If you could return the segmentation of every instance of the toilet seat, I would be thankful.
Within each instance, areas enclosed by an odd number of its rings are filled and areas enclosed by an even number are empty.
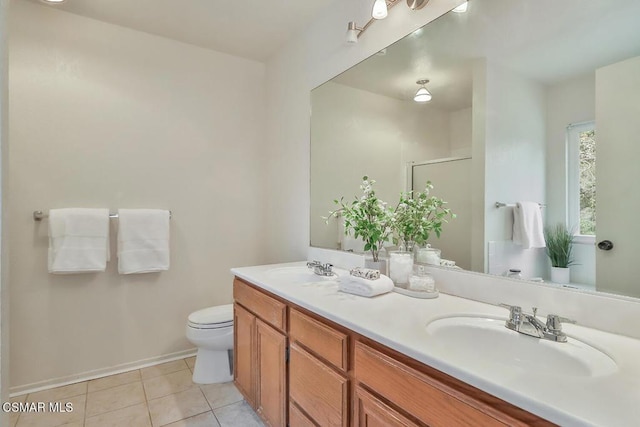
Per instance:
[[[233,325],[233,304],[228,304],[226,305],[216,306],[207,308],[191,313],[188,317],[188,326],[197,329],[218,329],[232,327]]]

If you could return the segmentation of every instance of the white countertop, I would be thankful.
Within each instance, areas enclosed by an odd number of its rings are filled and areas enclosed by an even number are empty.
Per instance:
[[[570,324],[563,327],[566,333],[605,351],[617,364],[618,370],[611,374],[594,378],[565,376],[559,377],[549,375],[539,368],[535,375],[518,375],[499,369],[478,370],[452,364],[441,351],[437,352],[429,348],[425,326],[436,318],[464,314],[507,318],[507,311],[503,308],[442,293],[435,299],[417,299],[390,292],[373,298],[366,298],[340,292],[334,280],[318,278],[313,282],[286,280],[273,274],[274,269],[301,266],[305,266],[305,262],[292,263],[236,268],[231,270],[233,274],[287,300],[480,389],[557,424],[564,426],[640,426],[640,340]]]

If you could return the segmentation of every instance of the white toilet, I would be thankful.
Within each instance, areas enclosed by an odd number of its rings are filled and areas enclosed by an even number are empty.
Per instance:
[[[233,380],[233,304],[224,305],[211,307],[194,312],[189,315],[186,330],[186,338],[198,348],[195,366],[193,373],[193,382],[200,384],[207,384],[228,382]]]

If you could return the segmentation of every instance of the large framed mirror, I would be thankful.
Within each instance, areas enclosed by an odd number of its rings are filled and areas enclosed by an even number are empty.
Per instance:
[[[640,298],[640,289],[633,266],[640,247],[635,213],[640,210],[640,193],[634,186],[640,179],[640,169],[635,164],[640,155],[640,31],[637,26],[640,4],[637,0],[520,0],[471,0],[466,13],[448,13],[311,91],[311,246],[359,252],[362,248],[357,241],[344,237],[339,219],[324,222],[328,212],[336,208],[332,201],[343,196],[348,200],[359,194],[359,182],[365,174],[375,179],[379,198],[395,203],[401,191],[423,188],[425,179],[433,182],[432,194],[447,200],[458,217],[444,226],[441,238],[431,242],[447,258],[466,270],[501,275],[513,268],[521,270],[524,279],[549,281],[550,264],[544,248],[526,248],[512,240],[514,204],[530,200],[539,204],[544,225],[564,224],[575,233],[570,286]],[[427,103],[414,102],[416,92],[423,84],[433,98]]]

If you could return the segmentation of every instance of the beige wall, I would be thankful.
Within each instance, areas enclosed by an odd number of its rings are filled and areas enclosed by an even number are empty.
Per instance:
[[[184,334],[186,318],[191,311],[232,301],[231,267],[264,262],[264,169],[260,161],[264,157],[265,65],[47,8],[36,3],[13,1],[11,14],[10,67],[11,160],[10,171],[12,199],[10,214],[15,220],[11,228],[11,368],[13,389],[65,378],[190,349]],[[112,234],[112,259],[105,273],[58,276],[47,274],[47,222],[37,223],[31,219],[32,210],[64,207],[159,208],[171,209],[171,270],[160,274],[118,276],[115,258],[115,234]]]

